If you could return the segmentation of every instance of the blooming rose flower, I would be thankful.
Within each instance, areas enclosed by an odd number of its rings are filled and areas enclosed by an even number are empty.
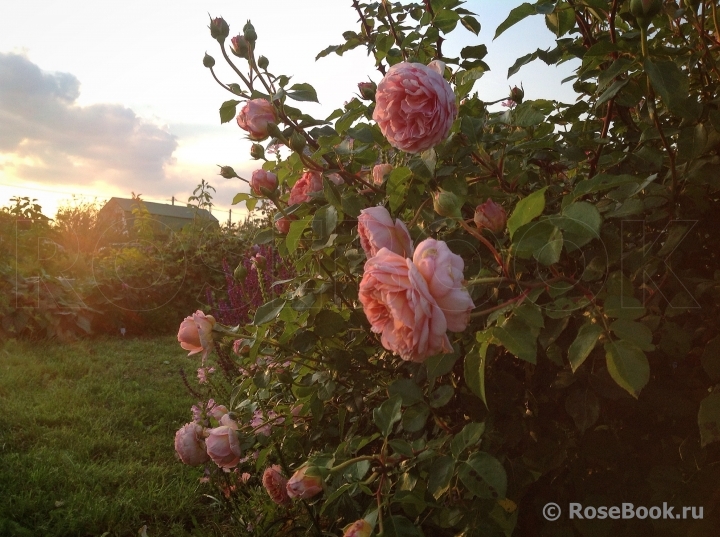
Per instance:
[[[308,499],[323,491],[321,476],[305,476],[308,466],[303,466],[294,473],[287,483],[286,488],[289,498]]]
[[[429,291],[444,314],[448,330],[455,332],[462,332],[466,327],[469,321],[470,312],[474,307],[473,301],[464,285],[463,273],[464,263],[461,257],[456,254],[452,253],[445,242],[432,239],[426,239],[419,244],[413,257],[413,262],[423,276],[428,285]]]
[[[291,223],[298,218],[292,214],[287,217],[282,217],[275,221],[275,225],[276,229],[281,233],[286,234],[289,232]]]
[[[288,204],[293,205],[310,201],[309,193],[311,193],[323,190],[322,176],[320,172],[314,171],[309,171],[304,173],[301,177],[293,186],[290,193]]]
[[[369,537],[371,533],[373,528],[368,522],[363,519],[359,519],[351,525],[347,527],[342,537]]]
[[[254,171],[252,174],[250,184],[253,193],[259,196],[264,196],[275,191],[277,187],[278,183],[276,174],[260,169]],[[267,192],[262,192],[264,188]]]
[[[268,123],[277,123],[277,118],[276,113],[272,104],[266,99],[259,98],[248,101],[243,107],[237,117],[237,122],[240,128],[248,132],[250,140],[262,140],[268,137]]]
[[[263,474],[262,481],[263,485],[271,498],[277,505],[286,505],[290,502],[290,498],[286,489],[287,484],[287,480],[282,474],[282,468],[278,465],[273,465],[265,470]]]
[[[222,405],[214,405],[208,410],[208,414],[215,419],[219,421],[223,418],[223,416],[227,415],[229,412],[226,406]]]
[[[377,185],[382,184],[388,174],[393,170],[393,165],[386,163],[382,164],[374,165],[372,172],[373,182]]]
[[[500,205],[488,198],[486,202],[477,206],[474,216],[474,221],[478,228],[486,228],[495,233],[501,233],[504,229],[507,221],[506,210]]]
[[[457,113],[454,94],[448,82],[432,68],[418,63],[401,62],[391,67],[378,86],[376,94],[376,107],[373,113],[373,118],[390,144],[399,149],[411,153],[418,153],[435,146],[448,136],[451,127]]]
[[[197,466],[209,460],[205,445],[202,436],[203,432],[203,428],[196,423],[192,422],[186,424],[176,432],[175,439],[175,449],[183,463],[193,466]]]
[[[359,299],[374,333],[381,333],[381,342],[385,348],[394,352],[405,360],[420,362],[435,354],[453,352],[446,333],[447,323],[445,315],[431,294],[426,280],[412,261],[384,248],[365,263],[365,272],[359,288]]]
[[[413,252],[412,240],[404,223],[398,219],[394,222],[389,212],[382,205],[362,210],[358,218],[358,229],[361,245],[368,259],[374,257],[383,247],[404,257],[410,257]]]
[[[233,468],[239,463],[241,454],[239,439],[236,432],[236,428],[226,425],[221,426],[208,430],[208,435],[205,442],[208,456],[221,468]]]
[[[181,323],[177,337],[183,349],[190,351],[188,356],[202,352],[202,360],[204,361],[211,350],[213,345],[212,329],[216,321],[212,315],[206,315],[198,309],[193,315],[188,317]]]

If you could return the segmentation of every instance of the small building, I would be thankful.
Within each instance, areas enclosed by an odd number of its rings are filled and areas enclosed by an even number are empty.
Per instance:
[[[190,206],[164,204],[160,203],[130,199],[113,197],[101,208],[98,214],[98,221],[106,225],[111,224],[115,227],[117,232],[126,235],[131,235],[135,225],[135,221],[140,204],[147,210],[150,223],[154,233],[161,235],[167,235],[174,231],[180,231],[186,226],[195,224],[200,229],[219,227],[219,222],[209,211]]]

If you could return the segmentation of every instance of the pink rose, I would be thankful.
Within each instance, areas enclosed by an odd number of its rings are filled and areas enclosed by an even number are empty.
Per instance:
[[[379,85],[376,94],[376,106],[373,116],[383,134],[391,145],[401,150],[411,153],[418,153],[435,146],[448,136],[451,127],[457,113],[454,94],[448,82],[432,68],[418,63],[401,62],[391,67]]]
[[[426,239],[419,244],[413,256],[413,262],[428,284],[429,291],[444,314],[448,330],[455,332],[462,332],[467,326],[474,304],[464,284],[463,272],[464,268],[464,262],[461,257],[451,252],[446,243],[432,239]]]
[[[291,501],[286,489],[287,481],[282,474],[282,468],[278,465],[273,465],[265,470],[263,474],[262,481],[264,487],[273,501],[279,505],[286,505]]]
[[[490,199],[489,199],[484,203],[477,206],[474,216],[474,221],[478,228],[486,228],[495,233],[499,233],[504,230],[507,220],[506,212],[504,208]]]
[[[291,223],[298,218],[292,214],[287,217],[282,217],[275,221],[275,225],[276,229],[281,233],[286,234],[289,232]]]
[[[330,181],[336,185],[340,186],[338,185],[344,184],[344,179],[337,173],[332,173],[327,176]]]
[[[236,432],[236,428],[226,425],[221,426],[208,430],[208,435],[205,442],[208,456],[221,468],[233,468],[239,463],[241,454],[239,439]]]
[[[198,309],[193,315],[188,317],[181,323],[177,338],[180,343],[182,348],[190,351],[188,356],[201,352],[203,363],[213,346],[212,329],[216,321],[212,315],[206,315]]]
[[[298,181],[292,187],[288,203],[290,205],[294,205],[310,201],[310,193],[321,191],[323,190],[322,176],[320,172],[314,171],[309,171],[304,173]]]
[[[175,439],[175,449],[182,462],[191,466],[197,466],[209,460],[205,445],[202,436],[203,432],[203,428],[196,423],[192,422],[186,424],[176,432]]]
[[[272,104],[266,99],[259,98],[248,101],[243,107],[237,117],[237,124],[244,130],[248,132],[250,140],[262,140],[268,137],[268,123],[277,123],[277,118],[275,110]]]
[[[446,333],[447,329],[447,322],[444,314],[431,294],[425,279],[413,262],[387,249],[383,248],[365,263],[365,272],[359,288],[359,299],[373,331],[381,334],[381,342],[385,348],[394,352],[405,360],[420,362],[435,354],[453,352]]]
[[[411,257],[413,252],[412,240],[404,223],[398,219],[394,222],[389,212],[382,205],[362,210],[358,218],[358,229],[361,245],[368,259],[376,255],[380,249],[385,248],[402,256]]]
[[[254,171],[252,174],[250,184],[253,193],[259,196],[266,196],[274,192],[277,187],[278,183],[276,174],[260,169]]]
[[[228,410],[224,405],[214,405],[208,409],[208,414],[218,421],[230,412]]]
[[[322,492],[322,478],[319,476],[311,476],[305,475],[308,468],[307,466],[303,466],[293,474],[293,475],[288,481],[286,487],[287,493],[290,498],[308,499]]]
[[[369,537],[371,533],[373,528],[368,522],[363,519],[359,519],[351,525],[347,527],[342,537]]]
[[[377,185],[381,185],[384,181],[386,176],[393,170],[393,165],[386,163],[382,164],[374,165],[372,172],[373,182]]]

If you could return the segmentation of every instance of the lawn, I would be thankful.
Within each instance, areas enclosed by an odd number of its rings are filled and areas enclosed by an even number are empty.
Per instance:
[[[0,347],[0,535],[26,536],[120,536],[141,534],[145,525],[148,537],[234,535],[233,525],[208,495],[211,491],[199,483],[202,470],[182,465],[174,454],[174,432],[191,418],[190,407],[195,401],[184,387],[179,369],[194,377],[197,362],[194,357],[187,358],[173,337],[151,339],[106,339],[71,343],[6,341]]]

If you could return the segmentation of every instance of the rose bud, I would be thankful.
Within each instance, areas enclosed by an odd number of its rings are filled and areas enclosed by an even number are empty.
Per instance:
[[[188,317],[181,323],[177,337],[183,349],[190,351],[188,356],[202,352],[203,363],[213,346],[213,341],[212,330],[216,321],[212,315],[206,315],[198,309],[193,315]]]
[[[372,532],[373,527],[369,523],[363,519],[359,519],[351,525],[346,528],[343,537],[369,537]]]
[[[307,465],[298,469],[288,481],[286,487],[289,498],[308,499],[322,492],[322,478],[318,475],[305,475],[308,469]]]
[[[175,439],[175,449],[182,462],[191,466],[198,466],[210,459],[206,451],[205,443],[202,438],[203,428],[196,423],[188,423],[176,432]]]
[[[252,144],[250,152],[251,157],[255,159],[261,159],[266,160],[265,157],[265,151],[262,145],[258,144],[254,143],[256,144]]]
[[[244,92],[243,91],[240,85],[236,83],[231,83],[227,85],[229,86],[228,87],[234,94],[242,96]]]
[[[265,269],[267,264],[267,260],[264,256],[260,254],[256,254],[252,259],[252,261],[257,268],[257,269],[261,271]]]
[[[224,178],[228,179],[237,178],[238,176],[232,167],[228,166],[220,166],[220,171],[219,175]]]
[[[225,41],[229,34],[229,27],[222,17],[217,17],[219,18],[212,19],[209,28],[211,32],[211,37],[215,39],[221,43]]]
[[[278,465],[273,465],[265,470],[263,474],[262,481],[264,487],[273,501],[279,505],[286,505],[291,502],[286,489],[287,481],[282,474],[282,468]]]
[[[254,44],[257,38],[257,35],[253,25],[249,19],[243,28],[243,34],[245,38],[250,44]]]
[[[638,23],[645,27],[649,25],[653,17],[661,12],[663,4],[663,0],[630,0],[630,13],[637,18]]]
[[[365,100],[374,101],[377,88],[377,84],[371,81],[369,82],[364,82],[358,83],[358,87],[361,97]]]
[[[322,191],[323,189],[322,174],[317,171],[306,171],[293,186],[291,190],[288,202],[288,205],[294,205],[311,201],[310,193]]]
[[[239,282],[239,283],[243,283],[248,275],[248,271],[246,267],[241,262],[236,268],[233,274],[235,280]]]
[[[250,351],[250,346],[245,339],[238,339],[233,342],[233,352],[238,355],[247,355]]]
[[[215,61],[213,57],[205,53],[203,60],[203,65],[207,68],[211,68],[215,65]]]
[[[433,194],[433,205],[435,212],[441,216],[448,217],[461,217],[460,210],[462,203],[458,196],[449,191],[440,190],[440,191]]]
[[[269,61],[266,57],[261,55],[257,60],[257,64],[260,69],[266,70],[269,65]]]
[[[393,165],[386,163],[382,164],[374,165],[372,172],[373,180],[374,184],[379,185],[383,183],[385,179],[393,169]]]
[[[510,93],[509,100],[517,104],[522,104],[524,97],[524,90],[521,83],[521,87],[519,88],[516,86],[512,87]]]
[[[499,233],[504,230],[507,220],[506,212],[502,206],[489,199],[484,203],[477,206],[474,216],[474,221],[479,229],[487,228],[494,233]]]
[[[290,148],[301,154],[306,146],[306,140],[301,134],[297,132],[293,132],[289,140],[289,144]]]
[[[281,233],[286,234],[289,232],[292,221],[298,218],[293,215],[286,217],[282,217],[275,222],[275,226],[277,230]]]
[[[277,188],[278,182],[276,174],[260,169],[254,171],[252,174],[250,184],[252,190],[256,195],[269,197]]]
[[[233,468],[239,463],[241,455],[240,445],[236,430],[232,426],[224,425],[208,430],[208,435],[205,442],[208,456],[221,468]]]
[[[231,44],[230,48],[232,53],[237,56],[241,58],[248,59],[249,55],[249,47],[247,41],[243,35],[237,35],[231,39]]]
[[[272,104],[266,99],[259,98],[248,101],[243,107],[237,117],[237,122],[240,127],[249,133],[249,138],[253,140],[263,140],[269,135],[268,124],[274,124],[277,120],[276,112]]]

